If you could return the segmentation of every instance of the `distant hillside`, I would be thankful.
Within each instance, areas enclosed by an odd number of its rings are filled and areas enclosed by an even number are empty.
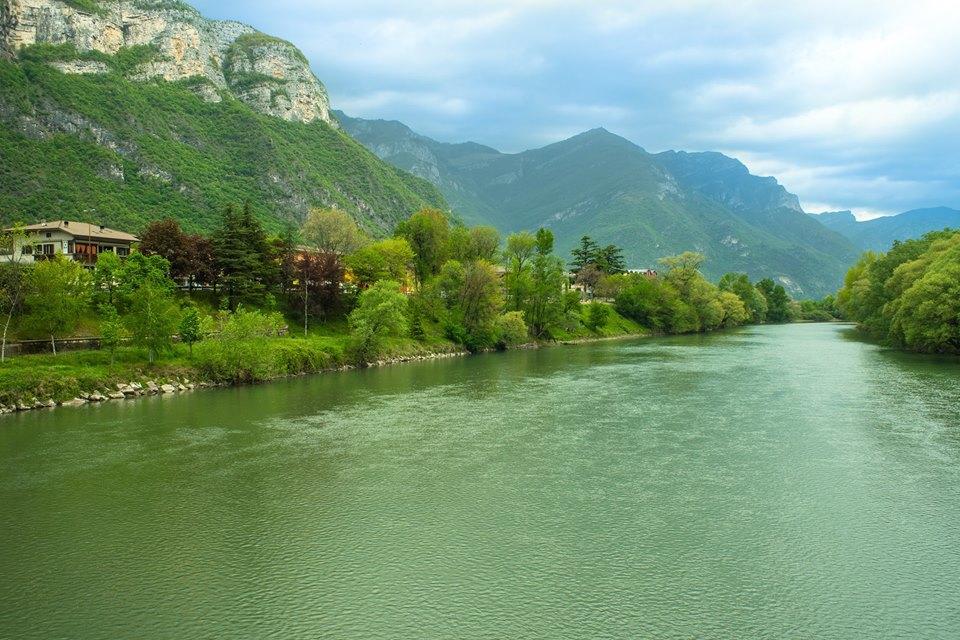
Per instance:
[[[812,215],[820,223],[843,235],[862,250],[887,251],[895,240],[905,240],[917,238],[929,232],[950,228],[960,229],[960,210],[942,207],[910,210],[896,215],[859,222],[850,211],[828,212]]]
[[[0,222],[46,218],[84,218],[122,229],[139,230],[149,221],[171,215],[191,230],[210,230],[225,202],[249,200],[268,226],[278,230],[285,220],[300,221],[311,206],[335,205],[351,213],[370,231],[383,234],[413,211],[426,205],[447,207],[436,187],[386,164],[340,130],[330,115],[326,91],[295,46],[239,23],[208,20],[180,0],[33,0],[4,4],[0,30]]]
[[[698,250],[707,254],[706,272],[714,278],[728,271],[745,271],[753,277],[775,277],[797,296],[820,296],[835,290],[858,253],[849,241],[804,214],[797,199],[772,178],[753,177],[739,161],[717,153],[667,152],[653,155],[627,140],[599,128],[555,144],[516,154],[504,154],[478,143],[444,144],[414,132],[399,122],[355,119],[333,111],[344,129],[383,159],[434,183],[466,221],[491,223],[506,232],[548,226],[556,233],[559,249],[566,252],[586,233],[601,242],[621,245],[631,267],[655,266],[659,257],[687,250]]]

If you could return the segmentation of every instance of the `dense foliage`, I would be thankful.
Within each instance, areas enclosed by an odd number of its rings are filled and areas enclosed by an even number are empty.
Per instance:
[[[866,252],[848,272],[843,287],[837,295],[837,303],[846,317],[857,322],[864,331],[895,346],[911,350],[934,353],[960,353],[960,232],[945,230],[926,234],[918,239],[896,242],[887,253]]]

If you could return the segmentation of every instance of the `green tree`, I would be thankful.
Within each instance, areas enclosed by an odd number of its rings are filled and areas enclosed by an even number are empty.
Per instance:
[[[100,344],[101,348],[107,349],[110,355],[110,364],[114,364],[116,350],[126,336],[125,328],[114,306],[110,304],[102,304],[99,309],[100,323]]]
[[[422,285],[430,277],[437,274],[446,259],[447,242],[450,231],[449,222],[446,215],[440,210],[427,208],[417,212],[397,227],[397,235],[406,239],[415,254],[414,261],[414,274],[418,285]]]
[[[188,345],[190,356],[193,357],[193,345],[203,338],[203,325],[199,310],[195,305],[191,304],[184,308],[181,317],[179,325],[179,335],[181,342]]]
[[[103,252],[98,254],[96,263],[93,270],[94,299],[101,304],[114,305],[119,301],[116,300],[117,292],[121,285],[123,262],[115,252]]]
[[[389,238],[365,246],[347,258],[346,262],[358,286],[365,289],[379,280],[391,280],[402,283],[408,280],[408,275],[414,260],[414,253],[406,239],[402,238]]]
[[[0,267],[0,306],[3,310],[5,317],[4,326],[0,343],[0,362],[6,362],[6,350],[8,333],[14,316],[21,311],[28,280],[23,250],[28,244],[28,237],[21,224],[9,229],[0,231],[0,256],[9,256]]]
[[[553,233],[543,227],[536,233],[536,254],[533,259],[530,272],[530,288],[525,305],[524,314],[533,335],[538,338],[545,338],[550,336],[553,329],[563,321],[564,301],[563,293],[566,282],[563,262],[559,257],[552,255],[553,243]]]
[[[718,286],[720,290],[736,294],[744,304],[749,314],[749,321],[755,323],[762,323],[766,320],[767,306],[766,297],[752,285],[747,275],[742,273],[727,273],[720,280]]]
[[[370,241],[350,215],[338,209],[332,208],[324,209],[311,209],[303,225],[301,232],[302,237],[307,244],[321,252],[345,255],[353,253]]]
[[[608,323],[610,315],[611,309],[609,305],[596,301],[589,303],[585,324],[588,328],[595,332],[600,331]]]
[[[462,343],[470,350],[475,351],[489,347],[495,342],[495,322],[503,306],[503,301],[498,276],[493,266],[485,261],[475,260],[464,265],[456,261],[448,261],[442,268],[437,280],[437,286],[447,309],[446,319],[447,331],[450,338]]]
[[[59,253],[54,259],[43,261],[34,266],[29,275],[28,292],[24,301],[29,310],[25,324],[45,336],[49,336],[54,356],[56,353],[56,336],[61,336],[70,332],[76,327],[83,312],[88,308],[91,292],[90,274],[77,262],[66,259]]]
[[[179,309],[175,303],[168,287],[155,280],[147,279],[136,291],[132,299],[130,309],[125,319],[134,344],[147,350],[149,363],[153,364],[159,355],[172,349],[172,337],[177,329],[180,318]]]
[[[623,256],[621,249],[615,245],[611,244],[600,249],[597,253],[595,261],[598,268],[605,274],[612,275],[622,273],[626,271],[626,262]]]
[[[240,213],[232,203],[225,208],[221,221],[221,225],[214,237],[217,266],[222,275],[221,281],[226,294],[228,307],[235,310],[242,301],[254,304],[264,304],[268,285],[273,277],[279,280],[279,266],[272,260],[264,231],[248,202]]]
[[[572,250],[573,259],[570,264],[571,271],[577,275],[583,267],[588,264],[592,264],[596,265],[600,248],[598,244],[588,236],[584,235],[581,239],[579,245]]]
[[[757,283],[756,288],[764,295],[768,307],[766,316],[767,320],[777,323],[786,322],[792,320],[792,314],[790,304],[791,301],[783,286],[776,284],[770,278],[765,278]]]
[[[349,315],[349,321],[354,341],[354,348],[358,359],[362,362],[376,354],[384,338],[388,336],[400,336],[408,331],[407,299],[400,291],[399,283],[391,281],[379,281],[360,294],[357,306]]]
[[[722,325],[726,327],[732,327],[742,325],[750,319],[750,313],[740,296],[730,291],[720,291],[717,300],[722,309]]]
[[[505,282],[508,295],[508,303],[511,309],[515,311],[521,310],[532,285],[530,270],[530,262],[536,252],[536,236],[526,231],[509,235],[504,257],[506,262],[506,275]]]
[[[524,321],[522,312],[516,311],[510,311],[498,316],[495,323],[495,330],[497,345],[501,348],[505,348],[526,342],[528,338],[528,329]]]

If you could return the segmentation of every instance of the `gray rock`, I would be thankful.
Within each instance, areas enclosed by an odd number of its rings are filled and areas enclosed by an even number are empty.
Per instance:
[[[172,393],[176,392],[177,388],[170,384],[165,384],[160,387],[160,388],[163,393]]]
[[[110,392],[108,395],[110,399],[118,400],[119,399],[124,399],[126,395],[122,392],[118,391],[113,391],[115,392]]]
[[[71,400],[63,402],[63,406],[80,406],[86,404],[88,400],[78,397]]]

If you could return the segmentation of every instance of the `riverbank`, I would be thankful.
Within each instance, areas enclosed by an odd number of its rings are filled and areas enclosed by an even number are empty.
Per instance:
[[[27,355],[8,359],[0,368],[0,414],[101,402],[128,400],[150,395],[186,393],[197,389],[262,383],[294,377],[355,369],[470,355],[462,346],[445,339],[431,338],[421,341],[405,338],[387,338],[376,356],[365,362],[351,361],[349,346],[350,336],[341,326],[333,325],[306,338],[288,337],[265,338],[238,345],[226,352],[213,341],[198,344],[193,354],[184,345],[176,345],[174,353],[154,365],[147,364],[142,351],[132,348],[119,348],[111,361],[110,353],[100,350],[75,351],[56,355]],[[649,333],[641,326],[615,313],[600,331],[581,330],[558,336],[557,340],[514,345],[512,349],[531,348],[642,336]]]

